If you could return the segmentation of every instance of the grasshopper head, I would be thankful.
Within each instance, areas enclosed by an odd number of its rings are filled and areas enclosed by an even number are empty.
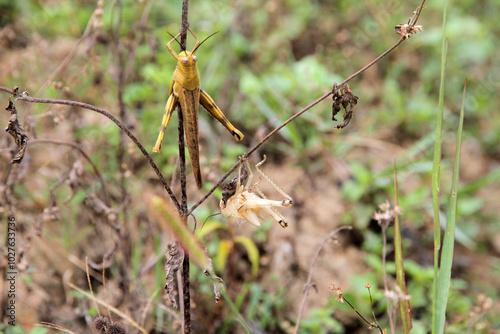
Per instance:
[[[180,64],[187,67],[196,65],[197,60],[197,56],[194,55],[194,52],[186,51],[184,51],[180,53],[178,59]]]

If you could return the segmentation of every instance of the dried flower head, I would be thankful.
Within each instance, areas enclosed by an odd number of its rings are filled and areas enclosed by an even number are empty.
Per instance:
[[[377,211],[373,214],[372,218],[377,221],[380,226],[389,226],[393,224],[395,219],[396,214],[398,215],[402,214],[402,209],[398,206],[391,210],[390,205],[388,201],[384,203],[379,205],[379,209],[383,211],[381,212]]]
[[[413,26],[409,24],[400,24],[394,27],[397,34],[401,36],[405,39],[409,39],[412,35],[417,33],[423,31],[423,27],[420,25],[415,25]]]
[[[108,334],[124,334],[126,333],[125,328],[121,323],[117,322],[113,322],[109,325],[108,330]]]
[[[419,17],[422,10],[426,6],[422,5],[421,5],[414,11],[407,24],[400,24],[396,26],[395,25],[395,29],[396,33],[403,37],[405,39],[409,39],[412,35],[417,33],[423,31],[423,27],[420,25],[416,25],[417,22]]]
[[[94,319],[94,326],[97,330],[101,331],[105,331],[109,323],[108,319],[105,317],[100,316]]]
[[[338,296],[337,295],[336,301],[343,303],[344,301],[341,288],[340,287],[336,289],[336,293]]]

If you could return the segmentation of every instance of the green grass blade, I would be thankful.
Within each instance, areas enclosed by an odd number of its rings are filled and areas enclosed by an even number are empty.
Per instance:
[[[395,256],[396,274],[397,282],[400,289],[405,295],[408,295],[405,276],[402,249],[401,228],[399,222],[399,216],[397,212],[397,209],[399,205],[398,190],[397,173],[396,162],[394,165],[394,174],[395,196],[395,214],[394,237]],[[408,334],[411,332],[412,327],[412,323],[410,303],[409,299],[401,299],[399,302],[399,308],[403,325],[403,333]]]
[[[460,154],[464,114],[464,108],[466,87],[465,83],[464,89],[459,125],[457,133],[457,143],[454,170],[452,185],[450,196],[447,219],[447,223],[443,241],[443,248],[441,256],[441,261],[438,284],[437,314],[436,333],[444,333],[445,321],[445,316],[449,291],[451,278],[451,271],[453,259],[455,232],[458,187]]]
[[[260,259],[260,255],[258,249],[256,245],[252,239],[244,236],[235,236],[234,241],[239,243],[243,245],[245,248],[247,252],[250,261],[252,265],[252,274],[253,276],[257,276],[258,272]]]
[[[447,0],[444,1],[442,36],[441,69],[441,73],[438,110],[434,153],[432,177],[432,188],[434,215],[434,276],[432,292],[433,307],[432,310],[432,333],[436,334],[437,314],[437,308],[438,302],[437,297],[438,289],[439,267],[439,254],[441,249],[439,200],[440,190],[440,175],[441,153],[442,131],[442,125],[444,109],[444,89],[446,62],[447,50],[446,30]]]
[[[169,202],[158,196],[152,196],[150,203],[150,209],[156,218],[176,236],[182,245],[189,253],[190,259],[194,261],[199,266],[202,268],[207,268],[208,264],[207,256],[195,235],[191,232],[170,204]]]
[[[251,334],[252,332],[248,326],[244,318],[239,311],[238,308],[227,293],[225,288],[224,288],[222,289],[221,290],[221,294],[238,322],[243,328],[243,329],[247,334]]]

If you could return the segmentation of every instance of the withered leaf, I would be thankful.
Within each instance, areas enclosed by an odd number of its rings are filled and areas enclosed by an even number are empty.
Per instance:
[[[208,264],[208,268],[204,270],[204,274],[211,279],[213,284],[214,290],[214,295],[216,303],[220,300],[221,296],[220,290],[224,287],[224,283],[222,279],[220,277],[216,276],[213,268],[213,264],[211,259],[208,255],[208,251],[206,247],[205,249],[205,253],[207,254]]]
[[[332,92],[333,92],[332,97],[333,102],[332,107],[332,120],[336,121],[337,119],[335,117],[342,108],[344,109],[343,118],[342,122],[335,127],[339,129],[346,127],[349,123],[352,118],[354,107],[357,105],[358,97],[354,95],[350,87],[346,84],[339,86],[335,83]]]
[[[164,289],[167,290],[167,295],[170,301],[173,305],[174,310],[175,309],[179,308],[175,297],[174,284],[174,278],[176,273],[182,265],[184,258],[184,251],[180,245],[178,241],[174,241],[168,246],[170,247],[166,255],[166,261],[165,267],[166,275],[166,283]]]
[[[9,98],[9,104],[6,110],[12,112],[7,126],[4,130],[7,132],[14,138],[16,145],[19,151],[15,158],[11,160],[11,164],[17,163],[21,163],[25,153],[29,139],[25,131],[22,126],[18,121],[18,116],[16,108],[13,102]]]

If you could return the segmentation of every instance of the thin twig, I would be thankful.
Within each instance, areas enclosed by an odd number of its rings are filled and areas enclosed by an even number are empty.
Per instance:
[[[393,307],[392,301],[388,296],[388,292],[389,292],[387,279],[386,262],[387,235],[388,224],[382,222],[381,226],[382,230],[382,268],[383,274],[384,294],[387,300],[387,306],[388,310],[387,311],[388,316],[392,334],[396,333],[394,326],[393,313],[392,315]]]
[[[299,311],[295,328],[294,334],[298,333],[299,326],[303,312],[305,308],[306,300],[308,296],[311,285],[312,276],[315,264],[318,258],[321,251],[325,245],[327,241],[334,237],[338,233],[342,230],[346,229],[350,230],[353,228],[350,226],[341,226],[335,230],[330,233],[327,237],[325,237],[317,247],[311,265],[309,272],[307,281],[305,285],[303,299]]]
[[[127,58],[125,74],[125,81],[130,75],[134,67],[134,60],[137,49],[141,40],[144,36],[144,33],[146,29],[146,23],[148,19],[152,6],[153,0],[148,0],[144,5],[143,11],[140,20],[134,25],[136,28],[135,30],[134,28],[135,38]]]
[[[157,166],[151,156],[131,131],[120,121],[110,113],[98,107],[85,103],[76,101],[56,99],[48,99],[36,98],[21,94],[18,94],[15,99],[33,103],[40,103],[55,104],[68,105],[94,111],[99,113],[110,119],[112,121],[123,131],[127,134],[127,135],[141,151],[148,161],[157,175],[164,188],[167,192],[178,210],[181,211],[180,205],[162,173]],[[14,90],[1,86],[0,85],[0,90],[12,94]]]
[[[88,36],[89,37],[92,31],[92,26],[94,22],[94,12],[90,18],[88,22],[84,32],[76,44],[63,60],[54,71],[42,85],[38,91],[36,92],[35,97],[39,96],[45,89],[54,79],[58,75],[66,68],[76,55],[79,48]],[[29,109],[26,114],[29,115]]]
[[[329,91],[319,98],[295,114],[279,126],[272,131],[258,143],[243,155],[243,158],[246,159],[261,146],[266,142],[275,134],[284,127],[307,111],[331,95],[332,95],[333,91]],[[229,176],[239,165],[239,160],[227,173],[223,175],[219,181],[195,204],[192,206],[188,212],[188,216],[190,214],[210,196]],[[400,38],[396,43],[387,50],[361,69],[340,83],[338,86],[340,86],[346,83],[354,78],[372,66],[382,58],[392,51],[398,46],[406,39]]]
[[[343,298],[343,302],[344,300],[357,314],[361,319],[371,327],[378,328],[381,334],[385,333],[383,331],[383,330],[378,323],[372,323],[370,322],[364,317],[363,316],[346,298]]]
[[[187,227],[187,194],[186,171],[185,146],[184,139],[184,129],[183,114],[180,105],[179,103],[177,108],[178,112],[178,127],[179,161],[181,192],[181,208],[180,215]],[[190,272],[189,263],[189,254],[186,249],[182,265],[182,286],[180,286],[178,290],[182,290],[182,294],[183,302],[179,304],[182,306],[180,311],[183,316],[183,333],[190,333],[191,329],[190,312],[190,287],[189,270]]]
[[[331,90],[295,114],[279,126],[272,131],[258,143],[245,154],[244,153],[243,158],[247,158],[271,137],[284,127],[317,104],[333,94],[333,90]],[[399,40],[392,46],[368,64],[341,82],[338,86],[345,84],[368,69],[385,56],[391,52],[403,42],[408,39],[402,35]],[[189,215],[212,194],[229,176],[239,165],[238,161],[210,190],[205,196],[192,206],[188,212]],[[424,8],[425,0],[423,0],[416,17],[416,18],[412,24],[413,27],[417,22],[422,9]]]
[[[177,108],[178,112],[178,135],[179,157],[180,183],[181,187],[181,215],[183,219],[187,217],[187,197],[186,166],[185,150],[184,133],[184,125],[183,114],[179,103]]]
[[[119,119],[126,125],[128,124],[127,109],[123,97],[125,88],[126,80],[125,48],[122,43],[120,37],[120,32],[122,21],[122,5],[121,0],[116,0],[114,7],[117,12],[117,21],[114,27],[112,35],[113,35],[114,41],[112,48],[114,54],[113,58],[116,59],[118,72],[117,79],[118,82],[117,87],[117,97],[119,109]],[[126,188],[126,180],[125,176],[126,168],[124,161],[125,161],[125,136],[123,132],[120,132],[119,138],[120,138],[117,155],[120,172],[120,185],[121,201],[124,202],[129,194]],[[125,206],[124,210],[128,210],[128,206]],[[128,216],[125,212],[124,219]]]
[[[83,157],[89,162],[93,169],[95,174],[99,179],[102,185],[104,193],[106,197],[106,204],[109,205],[110,203],[110,199],[106,184],[102,176],[97,167],[90,158],[77,143],[61,141],[57,140],[49,139],[33,139],[29,141],[29,145],[40,143],[46,143],[58,145],[62,145],[69,146],[78,150]]]
[[[181,187],[181,216],[187,227],[188,208],[187,203],[186,167],[185,156],[184,129],[184,123],[182,111],[180,104],[178,104],[178,122],[179,144],[180,179]],[[191,321],[190,298],[190,270],[189,253],[185,249],[182,274],[182,289],[183,303],[180,304],[184,307],[181,311],[183,315],[183,333],[187,334],[191,333]],[[189,26],[188,19],[188,10],[189,0],[183,0],[182,5],[182,21],[180,29],[181,37],[180,50],[181,52],[186,50],[187,40],[187,31]],[[199,134],[193,134],[197,136]]]

